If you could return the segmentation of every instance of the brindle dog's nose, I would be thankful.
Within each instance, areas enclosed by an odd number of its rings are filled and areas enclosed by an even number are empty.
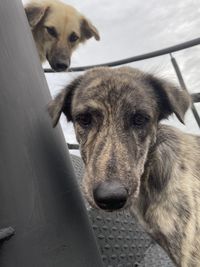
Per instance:
[[[106,210],[113,211],[122,208],[125,204],[127,200],[128,196],[128,193],[124,186],[119,182],[117,181],[109,181],[101,183],[93,190],[93,194],[95,202],[99,208]]]

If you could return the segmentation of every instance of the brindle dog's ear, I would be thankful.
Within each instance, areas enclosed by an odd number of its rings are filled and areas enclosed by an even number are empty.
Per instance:
[[[68,122],[72,120],[71,109],[71,105],[73,97],[75,90],[79,85],[82,79],[82,76],[80,76],[73,81],[61,92],[56,96],[54,100],[51,101],[48,105],[48,111],[51,118],[53,127],[55,127],[56,126],[58,122],[62,112],[64,113],[67,118]]]
[[[45,15],[49,8],[48,6],[37,3],[31,2],[32,3],[28,3],[25,7],[25,12],[29,22],[31,29],[33,29],[42,19]]]
[[[80,27],[81,29],[81,41],[83,41],[84,43],[84,41],[93,37],[97,40],[99,41],[100,40],[100,36],[98,31],[96,27],[87,19],[86,18],[82,18]]]
[[[157,99],[159,106],[160,112],[159,116],[159,120],[161,120],[166,118],[173,113],[176,115],[180,122],[184,124],[184,117],[186,112],[190,105],[191,101],[191,99],[189,95],[186,91],[181,90],[177,87],[171,83],[164,80],[155,78],[156,77],[149,75],[148,80],[153,87],[157,97]]]

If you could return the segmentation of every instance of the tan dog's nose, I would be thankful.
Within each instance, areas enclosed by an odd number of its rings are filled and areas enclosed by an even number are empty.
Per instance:
[[[55,64],[55,70],[58,71],[63,71],[67,69],[68,69],[68,67],[70,66],[65,63],[63,63],[59,62]]]
[[[58,60],[54,62],[53,66],[52,66],[54,70],[60,72],[60,71],[64,71],[68,69],[70,65],[70,60]]]
[[[126,189],[120,182],[116,181],[107,181],[102,183],[101,183],[93,190],[93,194],[95,202],[99,208],[106,210],[112,211],[117,210],[121,208],[125,205],[126,202],[128,197],[128,193]]]

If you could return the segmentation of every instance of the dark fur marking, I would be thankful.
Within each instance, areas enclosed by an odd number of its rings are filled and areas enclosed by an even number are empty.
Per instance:
[[[77,78],[69,84],[65,90],[66,90],[66,93],[65,98],[63,104],[63,108],[62,110],[66,117],[67,117],[68,121],[72,121],[73,120],[71,110],[72,112],[71,108],[72,100],[75,90],[80,84],[82,80],[82,76],[80,76]]]
[[[148,83],[154,88],[154,91],[157,97],[157,101],[159,108],[160,112],[159,116],[159,120],[166,118],[171,114],[174,112],[179,120],[183,123],[184,123],[184,115],[190,103],[190,99],[187,93],[183,91],[179,90],[173,85],[169,83],[167,83],[161,79],[158,79],[151,75],[147,76],[147,78]]]
[[[159,120],[166,118],[173,112],[172,109],[171,105],[168,98],[167,94],[165,90],[163,90],[163,84],[160,80],[156,79],[152,76],[151,75],[147,77],[147,82],[154,88],[156,96],[157,96],[157,102],[160,112],[159,116]]]
[[[188,265],[190,267],[198,267],[197,263],[196,265],[197,260],[200,260],[199,251],[199,246],[195,246],[195,248],[191,253],[191,258]]]
[[[92,159],[92,167],[94,178],[97,175],[98,171],[98,159],[101,154],[101,153],[105,146],[105,141],[103,140],[98,144],[97,148],[93,148],[95,149],[95,152]]]
[[[186,171],[187,169],[185,164],[183,162],[180,166],[180,168],[182,171]]]
[[[117,164],[116,153],[113,151],[115,150],[114,147],[112,147],[106,168],[106,179],[112,179],[114,176],[114,179],[118,179],[119,177],[118,178]]]
[[[182,223],[185,222],[184,224],[190,219],[191,215],[191,206],[190,208],[189,203],[187,199],[187,196],[183,196],[180,191],[180,196],[178,202],[179,203],[176,203],[175,207],[177,211],[178,216],[181,220]]]
[[[175,229],[176,230],[167,237],[169,243],[168,244],[168,249],[170,250],[170,254],[174,256],[171,257],[175,260],[176,263],[180,264],[181,258],[182,258],[181,251],[181,247],[183,236],[183,234],[181,230],[180,223],[176,221],[174,221]],[[170,243],[169,241],[170,239]]]

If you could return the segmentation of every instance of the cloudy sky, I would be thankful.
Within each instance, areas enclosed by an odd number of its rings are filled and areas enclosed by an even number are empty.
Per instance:
[[[146,1],[132,0],[126,0],[122,1],[118,0],[89,0],[64,0],[64,2],[72,5],[88,17],[99,30],[101,37],[101,41],[90,40],[85,44],[80,46],[74,54],[72,58],[72,66],[79,66],[102,63],[121,59],[149,52],[170,46],[199,37],[200,33],[200,0],[150,0]],[[184,77],[187,86],[190,92],[200,92],[200,45],[192,48],[178,52],[174,54],[178,62]],[[131,64],[131,66],[138,67],[143,70],[152,72],[167,79],[177,82],[175,74],[171,65],[169,56],[163,56],[158,58],[146,60]],[[64,86],[78,74],[74,73],[65,73],[63,74],[46,74],[47,81],[49,85],[52,95],[54,95]],[[199,133],[199,130],[190,111],[186,115],[186,126],[182,126],[174,117],[170,118],[170,123],[186,131],[195,133]],[[67,124],[62,117],[62,125],[67,142],[76,142],[71,125]],[[200,115],[200,104],[196,105]]]

